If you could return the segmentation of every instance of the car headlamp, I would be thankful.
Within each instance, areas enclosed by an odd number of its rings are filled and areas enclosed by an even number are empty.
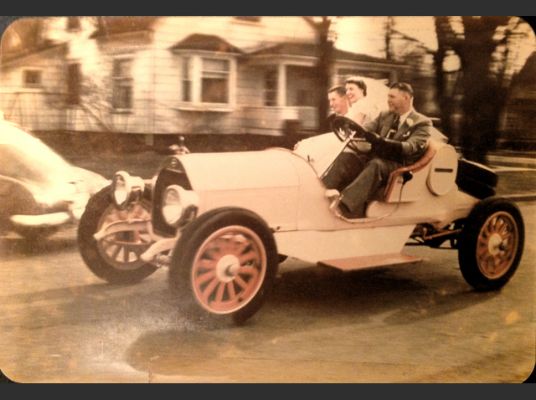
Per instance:
[[[177,227],[194,217],[197,211],[199,199],[197,194],[193,191],[185,189],[178,185],[170,185],[164,192],[162,199],[162,214],[165,221],[169,225]]]
[[[130,176],[126,171],[119,171],[114,176],[112,180],[112,193],[113,199],[118,208],[124,208],[131,202],[139,198],[143,192],[145,184],[143,178]]]

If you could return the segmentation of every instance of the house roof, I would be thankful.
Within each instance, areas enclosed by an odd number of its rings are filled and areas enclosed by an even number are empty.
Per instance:
[[[2,63],[26,56],[27,55],[58,46],[59,43],[44,37],[43,33],[44,29],[43,20],[38,18],[20,18],[11,23],[2,34],[0,52]]]
[[[152,30],[152,26],[158,17],[154,16],[119,16],[117,17],[102,17],[98,19],[98,27],[90,36],[90,38],[103,38],[107,36],[123,33]]]
[[[170,47],[170,50],[202,50],[218,52],[235,53],[243,53],[243,51],[220,37],[215,35],[197,34],[192,34]]]
[[[252,52],[250,55],[269,55],[273,56],[277,55],[298,56],[304,56],[316,58],[320,57],[320,49],[318,45],[309,43],[281,43]],[[401,65],[402,63],[362,54],[345,51],[336,48],[335,47],[333,57],[339,61],[358,61],[380,63],[387,63],[395,65]]]

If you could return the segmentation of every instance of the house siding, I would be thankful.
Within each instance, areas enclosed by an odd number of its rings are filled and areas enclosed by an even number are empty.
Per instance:
[[[43,100],[32,100],[33,107],[24,107],[35,121],[31,127],[38,130],[64,130],[74,132],[111,132],[137,134],[147,134],[148,142],[152,142],[149,135],[212,133],[228,134],[243,133],[256,133],[279,135],[288,131],[289,124],[311,132],[317,129],[317,109],[311,105],[316,101],[307,102],[299,99],[312,99],[323,94],[315,93],[311,70],[315,62],[315,58],[290,54],[252,58],[245,54],[280,43],[294,43],[311,44],[317,41],[317,33],[303,17],[291,16],[261,17],[259,22],[242,21],[230,16],[204,17],[158,17],[138,31],[127,30],[120,33],[110,19],[101,33],[109,29],[115,33],[108,36],[102,34],[94,35],[98,17],[81,17],[79,30],[66,30],[66,17],[47,17],[48,37],[66,43],[67,53],[61,57],[45,57],[40,61],[46,64],[47,93],[51,92],[58,98],[65,98],[67,87],[67,73],[70,64],[78,63],[80,67],[80,103],[47,108]],[[223,57],[231,60],[230,85],[229,89],[230,103],[223,105],[189,102],[181,102],[182,55],[201,57]],[[113,59],[124,57],[131,58],[131,108],[127,110],[113,110]],[[215,35],[245,53],[239,54],[216,52],[175,50],[171,49],[192,34]],[[287,69],[286,87],[280,80],[278,90],[285,86],[287,93],[279,94],[277,106],[264,106],[264,82],[266,68]],[[378,67],[374,62],[351,61],[347,65],[367,69]],[[4,92],[17,84],[10,86],[11,72],[2,78],[6,83],[2,85]],[[4,109],[14,102],[12,98],[3,95],[1,105]],[[39,65],[31,55],[24,59],[32,66]],[[296,75],[295,65],[309,68]],[[25,115],[16,117],[23,120],[30,118]],[[390,66],[381,64],[382,72]]]
[[[65,124],[64,114],[61,110],[64,104],[65,83],[64,78],[64,48],[53,48],[5,63],[0,70],[0,110],[4,112],[4,117],[32,130],[41,130],[45,127],[52,130],[62,129]],[[23,82],[25,70],[35,70],[41,72],[41,83],[32,87],[26,87]]]
[[[180,109],[180,85],[181,61],[180,56],[172,52],[170,48],[193,33],[198,32],[209,35],[216,35],[223,38],[231,44],[242,49],[252,49],[283,41],[292,41],[301,42],[314,40],[315,34],[311,27],[300,17],[263,17],[259,23],[242,22],[229,17],[164,17],[154,24],[154,61],[157,72],[154,77],[154,96],[155,100],[153,133],[220,133],[224,134],[249,132],[253,128],[268,134],[279,134],[282,121],[272,121],[273,113],[267,108],[265,118],[251,119],[251,115],[260,115],[247,110],[251,107],[263,107],[263,88],[264,70],[252,67],[238,58],[236,64],[236,103],[229,107],[233,110],[224,112],[208,111],[185,111]],[[265,40],[269,37],[270,41]]]

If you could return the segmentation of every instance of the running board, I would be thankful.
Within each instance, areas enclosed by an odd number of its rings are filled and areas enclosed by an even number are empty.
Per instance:
[[[388,254],[346,258],[338,259],[325,260],[318,262],[319,265],[336,268],[345,271],[350,271],[375,267],[382,266],[388,266],[402,264],[410,264],[419,262],[423,260],[422,258],[403,254],[395,253],[397,254]]]

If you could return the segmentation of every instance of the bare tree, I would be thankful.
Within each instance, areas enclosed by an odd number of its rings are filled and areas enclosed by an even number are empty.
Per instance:
[[[394,58],[393,52],[391,44],[393,33],[394,21],[394,17],[390,16],[388,16],[385,23],[385,55],[387,60],[393,60]]]
[[[334,47],[334,43],[336,39],[331,29],[333,20],[333,17],[322,16],[318,18],[308,17],[304,17],[307,22],[316,30],[318,37],[318,46],[319,52],[318,61],[316,67],[316,74],[318,78],[318,89],[319,93],[327,93],[329,87],[332,71]],[[329,110],[329,105],[326,94],[319,96],[318,113],[318,126],[321,132],[329,129],[326,117]]]
[[[499,119],[506,102],[509,85],[511,81],[511,70],[509,53],[513,47],[520,44],[512,39],[520,22],[520,18],[503,16],[493,17],[480,17],[464,16],[459,18],[451,17],[435,17],[435,23],[438,40],[438,50],[435,58],[437,75],[437,85],[444,126],[449,134],[452,129],[449,118],[455,106],[452,94],[447,92],[446,84],[446,76],[443,66],[445,55],[452,50],[460,59],[459,81],[462,97],[461,104],[463,119],[460,141],[463,155],[467,158],[484,163],[487,152],[495,148],[498,137]]]

